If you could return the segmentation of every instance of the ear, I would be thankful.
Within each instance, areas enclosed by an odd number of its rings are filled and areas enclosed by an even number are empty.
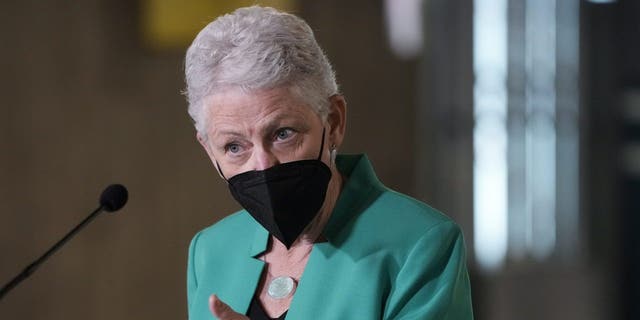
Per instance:
[[[347,109],[346,101],[342,95],[336,94],[329,98],[330,102],[329,113],[327,117],[328,124],[330,125],[329,136],[329,140],[330,146],[334,145],[338,148],[340,147],[343,141],[345,132],[346,124]]]
[[[214,158],[210,148],[204,137],[200,135],[201,134],[197,132],[196,135],[196,137],[201,146],[204,148],[207,154],[210,158],[213,162],[214,160]]]

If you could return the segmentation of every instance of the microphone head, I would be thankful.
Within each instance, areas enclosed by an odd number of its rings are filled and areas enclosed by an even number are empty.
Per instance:
[[[100,199],[100,206],[106,211],[111,212],[116,211],[122,208],[126,203],[128,199],[128,191],[123,185],[119,184],[112,184],[107,187],[102,193]]]

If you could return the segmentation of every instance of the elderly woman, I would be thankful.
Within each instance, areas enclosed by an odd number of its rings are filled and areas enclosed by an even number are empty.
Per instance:
[[[298,17],[269,8],[248,7],[217,18],[200,32],[188,50],[185,64],[189,113],[195,122],[197,137],[219,174],[227,183],[231,194],[244,209],[199,232],[190,244],[187,276],[189,318],[195,320],[216,318],[229,319],[472,319],[469,285],[462,235],[457,225],[444,215],[416,200],[386,188],[377,178],[366,155],[345,156],[336,154],[344,139],[346,120],[346,102],[338,90],[332,67],[318,45],[309,26]]]

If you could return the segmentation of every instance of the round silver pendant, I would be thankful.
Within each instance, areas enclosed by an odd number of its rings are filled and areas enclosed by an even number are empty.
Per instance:
[[[280,276],[275,278],[269,283],[268,288],[268,295],[275,299],[282,299],[287,297],[291,295],[295,288],[295,281],[291,277],[285,276]]]

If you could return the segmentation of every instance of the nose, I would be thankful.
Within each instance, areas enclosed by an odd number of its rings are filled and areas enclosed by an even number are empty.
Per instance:
[[[265,148],[255,148],[252,155],[253,169],[258,171],[267,169],[279,163],[278,158],[269,150]]]

